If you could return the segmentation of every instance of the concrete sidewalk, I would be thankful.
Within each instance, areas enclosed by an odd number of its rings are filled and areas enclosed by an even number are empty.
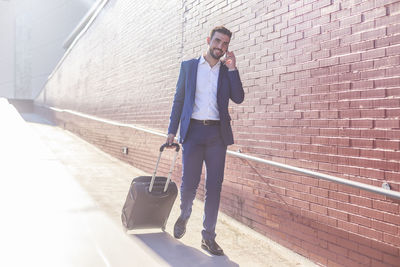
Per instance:
[[[173,225],[179,213],[179,196],[174,206],[165,232],[157,231],[136,231],[132,234],[124,234],[120,220],[120,213],[132,178],[145,173],[104,153],[95,147],[72,134],[52,125],[35,114],[19,114],[5,99],[0,99],[0,163],[0,206],[2,213],[0,224],[0,239],[0,266],[69,266],[73,267],[130,266],[315,266],[313,263],[273,242],[222,214],[217,225],[217,240],[227,255],[220,257],[209,255],[200,248],[202,219],[202,203],[196,201],[186,234],[180,241],[172,237]]]

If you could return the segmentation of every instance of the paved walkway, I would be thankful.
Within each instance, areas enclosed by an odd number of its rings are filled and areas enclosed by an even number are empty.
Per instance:
[[[106,154],[67,131],[54,126],[35,114],[20,114],[4,99],[0,99],[0,208],[1,212],[0,229],[0,266],[66,266],[70,267],[133,266],[176,266],[180,267],[197,266],[316,266],[309,261],[260,235],[222,214],[217,225],[217,240],[227,255],[220,257],[209,255],[200,248],[201,235],[202,204],[196,200],[186,236],[179,240],[174,239],[172,235],[173,224],[179,213],[179,195],[174,206],[165,232],[157,231],[137,231],[126,235],[121,228],[120,213],[132,178],[145,173]]]

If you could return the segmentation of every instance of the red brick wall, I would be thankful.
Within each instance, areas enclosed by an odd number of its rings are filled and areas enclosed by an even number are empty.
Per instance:
[[[74,110],[104,118],[166,132],[180,61],[197,56],[206,49],[205,36],[214,25],[224,24],[234,32],[230,50],[235,51],[246,95],[245,103],[230,106],[236,143],[229,148],[260,157],[378,186],[387,181],[393,190],[400,191],[400,1],[386,0],[362,1],[309,0],[293,1],[167,1],[160,3],[156,1],[115,1],[111,0],[91,27],[79,41],[47,84],[37,103]],[[371,193],[321,180],[293,174],[258,163],[250,162],[228,156],[221,210],[265,235],[320,264],[331,266],[397,266],[400,261],[400,213],[399,202]],[[65,113],[54,113],[60,124],[110,153],[148,172],[152,170],[159,146],[165,139],[123,127],[110,126]],[[179,163],[174,173],[174,180],[179,181],[181,167]],[[123,146],[129,146],[130,154],[124,155],[120,152]],[[166,173],[168,160],[164,160],[160,171]],[[199,190],[199,197],[203,198],[203,190]]]

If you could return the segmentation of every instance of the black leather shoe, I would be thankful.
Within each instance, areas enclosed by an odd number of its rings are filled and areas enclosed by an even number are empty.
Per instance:
[[[201,247],[205,250],[214,255],[220,256],[225,254],[224,253],[221,247],[217,244],[215,240],[208,240],[202,239]]]
[[[176,222],[174,226],[174,237],[178,239],[182,238],[184,235],[186,231],[186,225],[188,221],[189,220],[184,220],[179,217]]]

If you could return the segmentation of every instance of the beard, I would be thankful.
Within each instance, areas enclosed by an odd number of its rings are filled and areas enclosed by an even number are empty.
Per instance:
[[[210,54],[213,58],[218,60],[219,59],[225,54],[221,49],[216,49],[218,48],[212,49],[210,48],[209,50]],[[214,52],[214,50],[221,51],[221,54],[220,55],[216,55]]]

